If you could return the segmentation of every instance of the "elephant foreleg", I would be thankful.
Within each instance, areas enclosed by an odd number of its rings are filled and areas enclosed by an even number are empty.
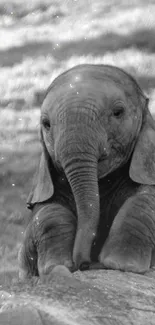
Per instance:
[[[19,278],[22,280],[29,278],[33,276],[38,276],[37,259],[37,251],[36,247],[34,243],[34,228],[33,221],[31,221],[25,231],[23,243],[22,243],[18,254],[19,270]]]
[[[32,269],[37,269],[38,275],[42,278],[46,277],[52,270],[55,266],[60,265],[64,265],[71,271],[73,270],[72,253],[74,243],[76,228],[76,219],[73,213],[68,209],[58,204],[54,203],[52,204],[45,204],[34,216],[31,228],[25,239],[25,242],[23,247],[27,247],[27,252],[25,249],[25,255],[28,255],[31,247],[27,245],[29,245],[31,241],[31,236],[33,237],[33,241],[34,245],[33,250],[31,248],[31,260],[36,264]],[[37,253],[37,262],[33,255],[33,253],[36,251]],[[26,269],[28,265],[27,258],[24,258]]]
[[[64,207],[58,204],[47,204],[43,209],[35,218],[37,224],[37,228],[36,232],[37,236],[37,241],[38,263],[38,272],[40,277],[43,277],[50,273],[53,268],[58,265],[64,265],[72,271],[73,267],[72,256],[72,252],[74,243],[76,228],[76,221],[75,217],[71,211]]]
[[[141,191],[141,192],[130,198],[126,201],[119,211],[115,218],[109,233],[109,235],[101,251],[99,258],[100,262],[107,268],[118,269],[125,271],[129,271],[139,273],[143,273],[147,271],[151,266],[152,255],[155,245],[155,194],[151,194],[146,191]]]

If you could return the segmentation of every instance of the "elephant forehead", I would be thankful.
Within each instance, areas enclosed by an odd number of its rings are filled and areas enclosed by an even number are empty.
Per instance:
[[[72,83],[69,81],[58,87],[54,89],[54,91],[49,92],[47,96],[43,105],[43,108],[52,109],[52,111],[56,111],[61,109],[68,108],[75,110],[78,110],[79,108],[92,109],[95,111],[99,111],[104,109],[108,109],[112,104],[118,100],[124,102],[127,100],[126,95],[123,89],[118,85],[117,85],[112,81],[103,81],[102,84],[97,80],[93,80],[95,81],[91,83],[85,82],[87,81],[80,82],[80,75],[75,77],[79,78],[78,81],[73,82],[74,79],[72,79]]]
[[[127,73],[123,70],[117,67],[108,65],[100,64],[96,65],[92,64],[81,64],[83,65],[78,65],[66,71],[57,77],[53,82],[50,88],[60,86],[60,84],[64,84],[69,83],[71,88],[74,84],[76,84],[85,81],[88,83],[92,83],[96,80],[97,80],[101,83],[104,81],[111,81],[122,87],[127,92],[133,95],[137,96],[141,95],[145,97],[142,91],[137,83],[132,76]]]
[[[48,92],[43,104],[42,109],[44,111],[52,112],[54,114],[62,109],[67,108],[76,111],[80,108],[82,112],[82,106],[86,113],[89,108],[94,111],[103,112],[110,108],[115,101],[123,101],[125,104],[129,99],[133,105],[129,105],[129,109],[130,111],[133,107],[136,112],[139,106],[141,94],[138,86],[134,80],[128,75],[123,71],[117,68],[111,66],[97,65],[81,65],[67,71],[59,76],[54,80],[49,88]]]

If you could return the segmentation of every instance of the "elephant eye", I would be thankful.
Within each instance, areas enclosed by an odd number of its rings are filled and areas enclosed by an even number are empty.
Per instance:
[[[119,118],[123,115],[124,111],[124,107],[115,107],[113,111],[113,116],[117,118]]]
[[[42,119],[42,124],[44,128],[48,131],[49,131],[50,127],[50,122],[47,118],[43,118],[45,119]]]

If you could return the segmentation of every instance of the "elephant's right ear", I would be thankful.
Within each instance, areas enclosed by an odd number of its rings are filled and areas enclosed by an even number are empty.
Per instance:
[[[45,201],[52,197],[54,192],[54,188],[50,172],[49,168],[49,164],[48,157],[47,158],[48,152],[47,154],[45,150],[43,147],[43,152],[42,152],[40,161],[39,168],[34,178],[34,183],[31,191],[28,197],[27,202],[27,207],[30,209],[32,209],[34,204],[36,203],[40,203]]]
[[[148,109],[147,113],[146,118],[141,130],[134,150],[131,161],[129,172],[130,178],[134,181],[140,184],[151,185],[155,185],[155,122]]]

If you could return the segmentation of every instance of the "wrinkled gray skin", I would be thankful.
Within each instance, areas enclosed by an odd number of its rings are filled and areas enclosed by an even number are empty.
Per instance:
[[[98,263],[102,267],[142,273],[148,270],[153,264],[153,254],[155,243],[155,124],[148,108],[148,100],[134,79],[123,71],[113,66],[101,65],[86,65],[75,66],[56,78],[48,90],[41,109],[41,132],[42,154],[38,173],[35,178],[35,183],[28,199],[28,205],[32,212],[32,217],[25,233],[25,238],[19,254],[20,272],[20,278],[33,275],[46,276],[57,265],[65,265],[72,271],[81,268],[92,267],[93,263]]]

